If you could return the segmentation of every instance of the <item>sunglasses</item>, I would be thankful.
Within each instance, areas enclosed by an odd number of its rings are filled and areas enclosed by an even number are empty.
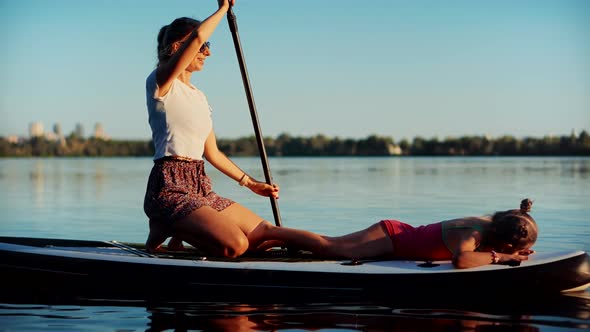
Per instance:
[[[200,47],[199,52],[201,53],[205,52],[206,49],[210,49],[210,45],[211,45],[209,41],[207,41]]]

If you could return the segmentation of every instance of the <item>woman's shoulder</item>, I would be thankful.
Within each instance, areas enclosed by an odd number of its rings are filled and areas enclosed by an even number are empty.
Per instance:
[[[176,86],[178,85],[179,79],[177,78],[173,80],[168,88],[165,92],[162,92],[160,84],[158,82],[158,68],[156,68],[147,76],[146,81],[146,89],[147,97],[153,99],[153,100],[164,101],[168,99],[168,95],[173,94],[173,91],[176,90]]]

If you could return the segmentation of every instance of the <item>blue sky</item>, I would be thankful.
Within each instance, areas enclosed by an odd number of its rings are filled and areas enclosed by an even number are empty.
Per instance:
[[[297,136],[324,135],[357,138],[373,134],[391,136],[396,140],[418,136],[439,137],[486,134],[524,136],[563,135],[590,127],[590,1],[580,0],[489,1],[363,0],[317,1],[238,0],[235,11],[263,134],[272,137],[284,132]],[[0,115],[0,136],[26,135],[30,121],[41,121],[47,130],[57,121],[68,134],[79,121],[89,134],[97,121],[102,123],[107,133],[114,138],[149,139],[150,133],[145,106],[145,78],[156,65],[156,36],[160,27],[181,16],[204,19],[216,9],[216,0],[113,0],[91,1],[63,0],[0,0],[0,35],[3,45],[0,54]],[[229,30],[224,19],[211,39],[213,55],[207,60],[205,71],[193,75],[193,83],[206,93],[213,108],[214,125],[218,137],[234,138],[253,134],[249,112]]]

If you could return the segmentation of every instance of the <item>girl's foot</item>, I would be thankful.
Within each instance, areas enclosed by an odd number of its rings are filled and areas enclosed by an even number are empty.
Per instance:
[[[285,246],[284,242],[276,240],[270,240],[262,242],[260,245],[258,245],[255,250],[256,251],[266,251],[276,247],[285,247]]]
[[[265,241],[265,237],[270,229],[274,226],[267,221],[261,221],[247,236],[249,243],[249,250],[256,251],[261,244]]]

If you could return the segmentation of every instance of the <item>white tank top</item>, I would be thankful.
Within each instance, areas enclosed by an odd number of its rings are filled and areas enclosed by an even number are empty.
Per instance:
[[[155,69],[146,79],[146,94],[149,122],[152,132],[152,136],[155,147],[154,160],[167,156],[180,156],[198,160],[202,160],[204,151],[204,144],[212,129],[211,109],[205,95],[193,85],[188,85],[179,80],[175,79],[166,95],[157,98],[158,88]]]

